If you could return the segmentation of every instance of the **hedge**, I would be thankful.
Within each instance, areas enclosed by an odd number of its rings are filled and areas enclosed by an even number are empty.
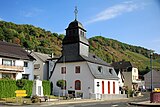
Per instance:
[[[16,84],[16,80],[6,79],[1,79],[0,82],[0,98],[6,98],[15,97],[16,94],[15,93],[16,90],[19,89],[20,89]],[[30,97],[32,93],[33,81],[29,80],[25,80],[26,83],[23,88],[20,88],[26,90],[27,96]],[[51,90],[50,83],[49,81],[44,80],[43,82],[42,80],[43,87],[43,91],[44,95],[50,95]]]
[[[0,98],[6,98],[11,97],[15,97],[15,90],[17,90],[16,81],[14,80],[10,80],[6,79],[8,80],[0,80]]]
[[[51,93],[51,89],[50,82],[45,80],[43,82],[42,80],[43,90],[44,95],[50,95]]]

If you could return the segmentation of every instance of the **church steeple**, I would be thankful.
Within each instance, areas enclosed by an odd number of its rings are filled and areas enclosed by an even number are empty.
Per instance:
[[[67,54],[68,49],[71,48],[71,51],[72,49],[74,54],[78,53],[76,54],[79,55],[83,55],[88,56],[89,46],[88,40],[86,38],[86,31],[83,26],[77,19],[78,10],[76,6],[74,11],[75,15],[75,20],[70,23],[68,27],[67,29],[66,27],[66,34],[65,38],[64,38],[62,43],[63,45],[63,49],[62,54]],[[73,48],[74,46],[74,50]]]

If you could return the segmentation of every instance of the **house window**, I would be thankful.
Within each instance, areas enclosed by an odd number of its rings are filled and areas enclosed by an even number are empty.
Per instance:
[[[76,66],[75,69],[75,73],[80,73],[80,66]]]
[[[2,73],[2,78],[9,79],[11,79],[12,75],[13,74],[7,73]]]
[[[61,74],[66,74],[66,67],[61,67]]]
[[[11,66],[12,66],[12,60],[10,60],[2,59],[2,65]]]
[[[113,82],[113,94],[115,94],[115,82]]]
[[[29,79],[29,74],[22,74],[22,79]]]
[[[102,66],[98,66],[98,70],[101,74],[102,70]]]
[[[24,62],[24,67],[28,67],[28,62]]]
[[[40,68],[40,64],[35,64],[34,67],[34,69],[39,69]]]
[[[75,90],[81,90],[81,81],[80,80],[76,80],[75,83]]]
[[[110,94],[110,81],[108,81],[108,94]]]
[[[13,66],[15,66],[15,60],[13,60]]]

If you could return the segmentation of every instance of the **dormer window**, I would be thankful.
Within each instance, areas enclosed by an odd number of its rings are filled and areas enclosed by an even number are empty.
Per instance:
[[[112,69],[109,69],[109,73],[112,74]]]
[[[83,35],[83,33],[84,32],[80,31],[80,35]]]
[[[102,70],[102,66],[98,66],[98,70],[101,74]]]

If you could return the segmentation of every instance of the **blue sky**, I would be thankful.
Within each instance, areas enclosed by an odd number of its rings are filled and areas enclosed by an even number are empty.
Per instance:
[[[105,37],[115,39],[122,42],[133,45],[145,47],[146,48],[155,50],[156,53],[160,53],[160,0],[0,0],[0,20],[8,21],[9,22],[13,22],[17,24],[31,24],[35,26],[43,28],[52,32],[64,33],[69,23],[74,20],[74,9],[76,5],[78,8],[78,19],[83,25],[87,31],[87,38],[98,35],[105,36]]]

